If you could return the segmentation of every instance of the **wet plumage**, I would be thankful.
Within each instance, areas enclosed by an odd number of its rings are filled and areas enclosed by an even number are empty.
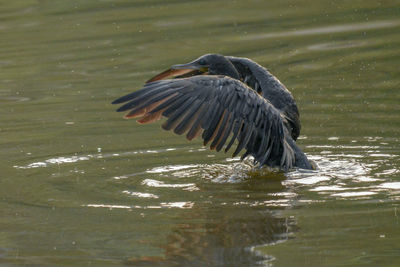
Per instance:
[[[191,140],[197,136],[201,135],[205,146],[209,144],[211,149],[228,151],[236,143],[236,147],[233,153],[233,157],[245,150],[242,158],[251,154],[257,164],[275,167],[285,170],[295,167],[310,169],[312,168],[307,158],[295,142],[300,132],[300,125],[298,109],[291,94],[284,85],[263,67],[246,58],[230,57],[214,54],[207,54],[187,64],[176,65],[149,80],[142,89],[129,94],[115,100],[113,104],[123,104],[117,111],[127,111],[126,118],[139,118],[138,123],[149,123],[164,117],[168,118],[161,126],[166,130],[173,130],[177,135],[186,134],[186,139]]]

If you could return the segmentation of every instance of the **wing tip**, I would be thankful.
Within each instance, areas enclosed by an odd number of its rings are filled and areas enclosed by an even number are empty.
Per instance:
[[[121,98],[117,98],[119,99],[116,99],[110,103],[114,105],[115,104],[119,104],[124,102],[125,101],[121,101]]]
[[[132,115],[127,114],[122,117],[125,119],[131,119],[135,117]]]

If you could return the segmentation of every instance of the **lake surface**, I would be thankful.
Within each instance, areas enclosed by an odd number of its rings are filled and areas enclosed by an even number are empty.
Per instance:
[[[0,9],[0,265],[103,266],[327,266],[400,266],[400,251],[400,5],[400,1],[167,1],[27,1],[2,2]],[[298,143],[319,168],[314,171],[295,170],[288,173],[254,170],[249,162],[204,148],[198,139],[192,142],[160,129],[161,122],[149,125],[139,125],[133,120],[124,120],[110,103],[115,98],[140,88],[147,79],[174,64],[184,63],[210,52],[250,58],[267,67],[293,92],[301,112],[302,130]]]

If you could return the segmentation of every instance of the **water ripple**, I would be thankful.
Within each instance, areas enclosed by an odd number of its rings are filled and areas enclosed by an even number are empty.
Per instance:
[[[144,185],[149,187],[166,188],[181,188],[185,189],[189,191],[195,191],[199,190],[194,183],[190,183],[174,184],[168,184],[162,181],[160,181],[152,179],[146,179],[142,181],[142,185]]]
[[[132,196],[133,196],[141,198],[152,198],[156,199],[160,197],[154,194],[149,193],[133,192],[127,190],[123,190],[125,191],[122,191],[122,193]]]
[[[393,189],[400,190],[400,182],[390,182],[386,183],[383,183],[377,186],[379,188],[389,189]]]
[[[168,208],[172,208],[189,209],[193,207],[194,203],[189,201],[186,202],[183,201],[179,202],[163,202],[159,204],[161,205],[150,205],[146,206],[138,205],[124,205],[104,204],[89,204],[81,205],[85,207],[100,208],[107,208],[111,210],[114,209],[126,209],[130,210],[135,209],[155,209]]]
[[[386,193],[396,197],[399,193],[399,182],[383,182],[386,177],[396,175],[400,172],[390,162],[399,155],[388,153],[384,146],[372,145],[313,145],[306,147],[328,152],[308,157],[318,165],[318,170],[295,170],[285,174],[287,178],[281,183],[285,186],[290,188],[297,187],[308,188],[308,190],[324,197],[362,199]],[[200,191],[199,186],[193,182],[177,183],[165,182],[165,176],[180,178],[198,178],[215,183],[222,183],[235,184],[242,183],[250,179],[270,178],[278,173],[268,168],[255,169],[250,158],[241,161],[237,158],[227,158],[225,162],[212,164],[190,164],[157,166],[139,173],[125,174],[113,177],[116,181],[139,175],[153,175],[141,181],[141,185],[147,188],[174,188],[187,191]],[[97,154],[76,155],[55,157],[22,165],[13,166],[19,169],[27,169],[43,167],[48,167],[52,165],[71,164],[83,161],[115,157],[122,157],[156,153],[163,153],[176,150],[178,148],[170,148],[155,150],[142,150],[113,153],[101,153],[100,147]],[[125,190],[123,194],[143,199],[160,198],[155,194]],[[282,206],[289,205],[288,198],[283,196],[279,201],[271,199],[272,203],[247,203],[251,205],[269,205]],[[379,137],[364,137],[369,142],[375,142],[382,139]],[[366,162],[361,160],[367,155],[371,161]],[[332,153],[335,151],[345,151],[353,153]],[[182,148],[189,152],[194,150],[190,148]],[[161,180],[156,178],[160,176]]]
[[[388,194],[395,197],[399,194],[400,182],[386,182],[382,183],[388,176],[399,173],[399,170],[395,169],[387,159],[397,158],[397,155],[385,153],[376,153],[380,147],[357,146],[360,148],[367,149],[376,149],[366,152],[369,154],[376,154],[377,159],[371,158],[372,163],[362,161],[358,160],[365,157],[358,154],[325,154],[321,156],[310,156],[310,159],[316,162],[319,168],[318,170],[306,172],[302,170],[287,173],[288,179],[283,182],[286,186],[293,187],[306,187],[309,191],[314,192],[327,198],[342,199],[357,199],[380,198],[379,194]],[[336,150],[339,146],[332,146]]]
[[[137,155],[149,154],[158,153],[162,153],[176,150],[176,148],[165,148],[167,149],[149,150],[143,150],[131,151],[116,153],[105,153],[89,154],[78,156],[79,155],[65,156],[51,158],[41,161],[34,162],[29,164],[20,166],[18,165],[14,165],[13,168],[23,169],[27,169],[43,167],[48,167],[51,165],[59,165],[67,163],[75,163],[81,161],[86,161],[92,159],[99,159],[115,157],[119,157]],[[101,148],[98,148],[98,151],[101,152]]]

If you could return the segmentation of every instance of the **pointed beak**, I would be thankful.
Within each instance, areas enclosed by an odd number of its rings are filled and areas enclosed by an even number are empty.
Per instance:
[[[197,70],[189,69],[173,69],[171,68],[167,70],[159,74],[158,74],[147,81],[145,82],[147,83],[165,79],[172,78],[188,77],[194,75],[196,75]]]
[[[190,77],[196,75],[200,75],[208,71],[208,67],[201,66],[197,64],[194,62],[189,62],[191,63],[184,64],[174,65],[169,69],[153,77],[146,82],[147,83],[170,78],[183,78]]]
[[[202,66],[198,64],[195,62],[189,62],[191,63],[183,64],[174,65],[170,68],[173,69],[177,70],[186,69],[190,69],[197,70],[203,72],[207,72],[208,70],[208,66]]]

